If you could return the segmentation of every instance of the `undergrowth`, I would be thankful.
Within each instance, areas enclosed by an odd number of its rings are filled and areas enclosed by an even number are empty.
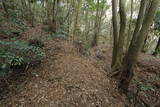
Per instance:
[[[16,67],[16,71],[18,67],[18,69],[24,68],[29,64],[35,63],[36,62],[40,62],[43,58],[44,56],[45,58],[45,53],[43,49],[41,47],[35,46],[32,45],[27,42],[23,41],[16,41],[12,42],[0,41],[0,77],[4,77],[9,76],[12,72],[13,74],[13,72]]]

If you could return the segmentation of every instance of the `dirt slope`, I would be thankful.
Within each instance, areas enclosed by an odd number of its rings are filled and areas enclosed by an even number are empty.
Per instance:
[[[23,75],[18,78],[14,78],[14,83],[13,80],[9,81],[9,93],[7,93],[1,98],[0,96],[0,107],[17,107],[21,106],[30,107],[93,107],[123,107],[127,105],[131,107],[126,100],[126,98],[118,93],[115,85],[115,81],[110,79],[108,75],[111,70],[110,65],[111,65],[112,47],[105,45],[100,45],[97,47],[91,49],[85,53],[80,53],[76,45],[71,43],[70,41],[57,39],[53,40],[49,40],[46,33],[42,31],[41,26],[37,26],[36,28],[31,29],[27,32],[24,33],[21,39],[24,40],[28,40],[32,38],[38,38],[42,39],[45,43],[46,57],[40,66],[28,70],[29,75]],[[133,93],[134,91],[139,90],[139,93],[135,96],[139,96],[139,98],[132,96],[137,101],[131,101],[132,104],[139,105],[136,107],[145,107],[145,105],[150,106],[156,107],[156,105],[160,105],[160,83],[160,59],[155,58],[149,55],[141,54],[138,59],[139,59],[136,67],[135,74],[133,81],[131,84],[130,89]],[[140,85],[141,90],[136,87]],[[141,101],[139,102],[140,97]]]
[[[1,105],[5,107],[23,106],[32,107],[44,106],[49,107],[49,106],[56,107],[113,107],[123,107],[127,104],[125,100],[122,96],[118,94],[113,82],[107,77],[107,73],[100,67],[96,61],[90,58],[79,53],[76,47],[67,41],[60,40],[56,40],[50,40],[45,43],[46,48],[47,56],[43,63],[38,68],[34,69],[30,69],[29,73],[30,72],[34,73],[35,75],[31,80],[26,83],[21,91],[15,95],[3,100]]]
[[[130,99],[130,103],[137,107],[159,107],[160,103],[160,59],[158,58],[153,57],[153,56],[142,53],[141,53],[138,58],[138,61],[135,67],[134,76],[134,77],[129,88],[129,93],[128,98]],[[111,51],[112,47],[107,46],[103,45],[101,45],[90,50],[91,54],[91,58],[96,60],[96,61],[100,68],[106,71],[106,72],[111,71],[110,69],[111,61],[112,53],[111,55],[112,49]]]

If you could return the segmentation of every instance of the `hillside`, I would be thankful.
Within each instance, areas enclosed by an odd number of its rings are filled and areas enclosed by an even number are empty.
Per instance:
[[[19,106],[25,105],[29,106],[40,105],[60,106],[64,107],[65,106],[69,107],[74,106],[106,106],[104,105],[116,106],[117,104],[122,107],[126,104],[124,100],[118,93],[113,85],[112,81],[108,78],[107,77],[107,73],[105,72],[91,59],[79,54],[76,48],[72,45],[65,41],[55,40],[51,40],[46,43],[46,45],[47,57],[39,67],[35,69],[31,69],[27,72],[31,72],[35,74],[36,75],[24,85],[23,90],[22,90],[17,94],[13,96],[12,96],[5,101],[5,105],[9,105],[14,106],[18,105]]]
[[[14,78],[14,77],[9,81],[8,79],[8,88],[4,86],[4,89],[1,98],[1,106],[7,107],[26,106],[41,106],[64,107],[103,107],[107,106],[112,107],[117,107],[132,106],[137,103],[139,106],[146,105],[150,105],[159,104],[158,100],[160,95],[159,88],[159,75],[160,65],[159,61],[160,60],[148,55],[141,55],[139,59],[137,68],[135,74],[136,75],[134,80],[143,83],[141,84],[145,86],[142,88],[145,88],[146,83],[156,88],[154,90],[150,90],[150,88],[146,88],[146,90],[141,90],[136,102],[132,100],[129,104],[128,100],[124,95],[120,95],[117,90],[116,85],[116,81],[110,78],[109,74],[111,70],[110,68],[111,58],[111,47],[106,45],[101,45],[97,47],[90,49],[87,51],[83,51],[77,44],[72,42],[68,40],[64,40],[56,38],[54,39],[44,39],[48,37],[43,36],[43,41],[45,45],[46,57],[41,64],[33,68],[28,69],[27,74],[20,73],[18,77]],[[41,26],[36,27],[24,33],[21,39],[26,40],[30,38],[29,35],[37,35],[41,32],[42,35],[45,35],[46,33],[42,31]],[[132,82],[131,87],[131,92],[137,91],[137,83]],[[156,100],[148,101],[147,98],[152,98]],[[149,77],[151,82],[147,82]],[[145,97],[149,93],[151,94]],[[131,94],[131,96],[135,96]]]
[[[91,0],[0,0],[0,107],[160,107],[160,4],[160,0]]]

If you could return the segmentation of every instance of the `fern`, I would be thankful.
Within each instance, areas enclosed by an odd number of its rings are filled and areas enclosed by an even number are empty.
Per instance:
[[[16,41],[12,42],[0,41],[0,59],[3,59],[3,62],[0,62],[0,67],[1,73],[0,71],[0,76],[4,76],[4,74],[6,74],[11,73],[12,69],[10,69],[11,67],[25,65],[23,64],[31,63],[35,61],[40,61],[45,57],[45,53],[43,49],[42,48],[30,45],[29,44],[28,42],[22,41]]]

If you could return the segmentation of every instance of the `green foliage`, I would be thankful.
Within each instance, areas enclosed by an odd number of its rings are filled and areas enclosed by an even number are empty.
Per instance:
[[[49,34],[48,37],[49,41],[51,39],[58,38],[63,40],[67,39],[68,35],[69,36],[67,32],[63,31],[60,31],[54,34],[53,32],[53,34]]]
[[[160,9],[159,9],[154,20],[155,22],[155,28],[159,30],[160,32]]]
[[[11,73],[13,73],[8,71],[12,71],[11,67],[14,68],[16,66],[22,66],[26,64],[31,63],[35,61],[41,61],[44,56],[45,58],[45,53],[43,49],[42,48],[30,45],[29,44],[28,42],[18,41],[12,42],[0,41],[0,58],[2,61],[0,63],[1,66],[0,67],[1,70],[0,77],[5,75],[7,75]]]
[[[136,84],[138,84],[136,85],[140,87],[138,88],[142,91],[149,91],[147,90],[155,91],[155,90],[152,86],[146,85],[145,85],[141,82],[136,80],[132,81]]]
[[[55,81],[59,82],[64,78],[60,77],[49,77],[48,81],[53,82],[57,82]]]
[[[101,9],[104,8],[108,9],[110,6],[106,4],[106,0],[100,0],[99,3],[99,7],[97,3],[98,2],[96,2],[93,0],[87,0],[87,3],[90,10],[96,11],[97,8]]]
[[[151,86],[147,86],[141,85],[141,87],[140,87],[142,91],[149,91],[147,90],[155,91],[155,89]]]
[[[23,22],[22,23],[19,19],[19,21],[15,19],[10,21],[9,20],[1,24],[4,24],[1,26],[0,33],[1,37],[8,38],[16,37],[19,36],[20,33],[25,31],[25,29],[26,31],[28,27],[24,24],[22,24]],[[16,21],[18,22],[13,22]]]
[[[40,40],[39,40],[36,38],[29,40],[29,45],[32,46],[43,48],[44,47],[44,43]]]
[[[0,24],[1,22],[0,31],[0,37],[3,38],[10,38],[14,37],[19,36],[20,33],[23,32],[28,29],[28,27],[26,23],[25,22],[24,18],[24,14],[21,10],[16,7],[18,7],[16,2],[12,0],[7,0],[4,2],[7,10],[7,14],[6,11],[2,10],[4,11],[1,10],[0,15]]]
[[[0,34],[2,38],[10,38],[19,36],[19,35],[21,31],[20,31],[17,29],[0,29]]]

